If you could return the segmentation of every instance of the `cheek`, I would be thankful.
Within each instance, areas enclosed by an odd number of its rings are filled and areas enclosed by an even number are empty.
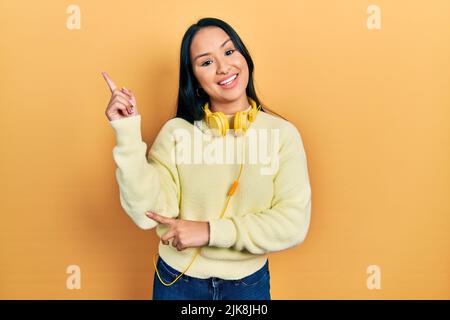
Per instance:
[[[247,63],[244,56],[242,54],[238,53],[237,55],[236,53],[236,63],[239,65],[240,69],[245,70],[243,69],[248,69]]]
[[[239,69],[240,67],[240,72],[241,80],[244,80],[241,82],[245,85],[247,84],[249,76],[249,72],[248,67],[246,63],[246,62],[245,58],[241,65],[240,63]]]
[[[196,68],[194,71],[194,75],[201,86],[204,87],[208,85],[211,80],[210,79],[211,77],[208,71],[208,70],[203,69],[199,68]]]
[[[213,83],[215,75],[213,70],[211,69],[213,68],[196,68],[198,69],[194,71],[194,74],[198,81],[202,87],[210,86],[212,81]]]
[[[237,62],[237,66],[240,70],[240,75],[241,75],[243,79],[248,79],[248,66],[245,59],[241,55],[242,59],[241,57]]]

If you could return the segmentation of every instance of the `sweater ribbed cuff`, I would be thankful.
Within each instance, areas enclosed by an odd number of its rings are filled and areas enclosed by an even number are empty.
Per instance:
[[[233,222],[229,219],[217,219],[209,221],[210,231],[210,237],[209,246],[214,246],[219,247],[228,248],[234,245],[236,240],[236,230]]]
[[[116,143],[118,147],[123,146],[131,144],[142,141],[141,128],[141,118],[140,114],[135,116],[131,116],[123,119],[109,121],[110,125],[111,125],[115,132],[116,138]]]

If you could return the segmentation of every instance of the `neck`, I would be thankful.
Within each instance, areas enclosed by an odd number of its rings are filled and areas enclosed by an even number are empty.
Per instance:
[[[250,104],[248,99],[246,95],[245,94],[236,100],[229,102],[231,101],[219,101],[211,99],[210,106],[210,110],[213,112],[222,112],[227,115],[231,115],[236,113],[237,112],[246,110],[249,106]]]

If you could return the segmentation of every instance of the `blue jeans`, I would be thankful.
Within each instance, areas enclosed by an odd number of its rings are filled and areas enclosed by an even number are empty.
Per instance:
[[[271,300],[270,289],[270,275],[267,261],[264,266],[253,274],[237,280],[227,280],[215,277],[204,279],[193,277],[183,274],[175,283],[170,286],[165,286],[159,279],[155,270],[153,289],[153,300]],[[165,283],[170,283],[181,273],[169,265],[159,256],[156,264],[161,278]]]

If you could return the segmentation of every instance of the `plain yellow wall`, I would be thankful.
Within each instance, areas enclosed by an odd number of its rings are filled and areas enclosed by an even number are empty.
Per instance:
[[[257,92],[264,103],[294,123],[302,134],[307,154],[313,198],[311,227],[307,240],[300,246],[270,255],[272,299],[387,299],[450,299],[450,93],[450,4],[449,0],[421,1],[222,1],[29,1],[5,0],[0,3],[0,90],[1,95],[0,138],[1,211],[0,238],[0,298],[53,299],[151,299],[154,271],[152,259],[159,240],[154,231],[141,231],[127,216],[120,206],[112,152],[116,139],[104,113],[111,94],[100,72],[107,71],[119,86],[125,86],[135,91],[142,120],[143,139],[150,145],[161,127],[174,113],[178,86],[179,49],[182,37],[188,26],[205,16],[221,18],[233,26],[246,44],[254,60]],[[81,269],[81,290],[68,290],[66,268],[77,264]],[[369,290],[366,284],[367,267],[377,265],[381,271],[381,289]],[[381,8],[381,29],[367,29],[367,8],[373,4]],[[81,29],[67,29],[68,8],[73,3],[81,8]]]

